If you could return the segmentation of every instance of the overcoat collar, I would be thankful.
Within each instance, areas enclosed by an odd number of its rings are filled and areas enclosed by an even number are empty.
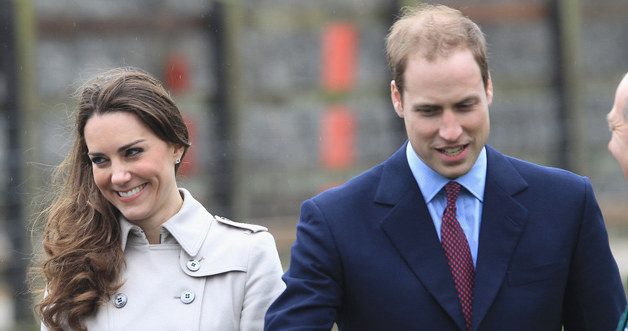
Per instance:
[[[450,274],[449,268],[430,215],[419,188],[413,177],[407,162],[404,145],[384,163],[381,180],[374,201],[391,207],[390,213],[381,221],[380,226],[414,274],[427,290],[460,327],[464,329],[464,320],[452,277],[442,277]],[[525,189],[528,185],[504,155],[487,145],[487,174],[475,283],[473,311],[473,329],[477,329],[487,312],[504,280],[508,264],[527,220],[528,210],[518,203],[514,196]]]
[[[186,189],[178,188],[183,197],[183,203],[181,209],[172,217],[162,225],[177,241],[188,255],[192,256],[197,255],[205,239],[213,221],[213,216],[196,200],[192,196]],[[135,231],[142,231],[139,227],[131,223],[120,215],[119,220],[121,228],[121,240],[122,250],[125,250],[129,233]]]

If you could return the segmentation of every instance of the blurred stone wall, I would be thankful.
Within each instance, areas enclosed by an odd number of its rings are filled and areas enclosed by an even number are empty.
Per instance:
[[[230,143],[240,157],[236,175],[237,185],[234,196],[239,201],[231,216],[242,220],[263,218],[290,217],[297,215],[301,201],[382,161],[398,148],[405,139],[401,120],[395,116],[389,97],[389,75],[384,56],[384,39],[399,2],[384,0],[307,1],[303,0],[243,0],[237,3],[238,32],[235,42],[237,53],[237,85],[224,87],[237,93],[237,141]],[[215,173],[214,160],[219,159],[212,108],[220,82],[214,75],[215,60],[211,34],[202,26],[212,13],[212,2],[199,0],[127,1],[34,0],[36,14],[40,23],[36,62],[38,105],[41,115],[35,120],[39,129],[36,146],[25,146],[45,165],[57,163],[70,145],[67,117],[75,102],[68,97],[85,79],[98,70],[121,65],[139,66],[163,80],[169,56],[183,53],[189,66],[190,87],[184,94],[174,94],[183,111],[195,123],[198,170],[192,175],[181,179],[181,185],[188,187],[211,208],[222,209],[214,201],[213,182],[220,173]],[[466,12],[481,25],[487,37],[495,96],[491,111],[492,130],[489,144],[514,156],[547,165],[560,166],[556,156],[563,146],[558,135],[558,98],[556,86],[556,40],[549,11],[554,2],[549,0],[505,1],[482,0],[471,3],[464,1],[442,1]],[[628,47],[625,41],[627,3],[622,0],[582,0],[581,47],[583,105],[586,109],[589,164],[584,175],[591,177],[599,196],[626,195],[626,184],[616,179],[622,174],[606,150],[608,132],[604,116],[612,104],[614,89],[623,72],[628,71]],[[348,22],[358,30],[355,85],[346,93],[330,96],[321,85],[321,40],[326,27],[337,22]],[[352,166],[338,170],[322,168],[320,160],[322,114],[333,103],[340,103],[352,110],[355,117],[355,161]],[[499,17],[490,14],[497,8],[511,16]]]

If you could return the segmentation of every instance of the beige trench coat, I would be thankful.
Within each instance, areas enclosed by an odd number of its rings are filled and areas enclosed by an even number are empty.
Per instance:
[[[128,263],[120,278],[125,282],[117,295],[99,309],[97,315],[85,322],[88,330],[213,330],[219,331],[238,330],[262,330],[265,313],[269,306],[285,287],[281,279],[282,269],[273,237],[265,227],[233,222],[223,218],[213,216],[184,189],[180,189],[185,199],[180,211],[162,226],[161,245],[150,245],[140,228],[122,219],[122,246]]]

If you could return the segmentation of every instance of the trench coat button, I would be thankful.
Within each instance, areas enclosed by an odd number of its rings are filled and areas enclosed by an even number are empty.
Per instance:
[[[181,301],[186,304],[192,303],[193,302],[195,298],[195,294],[190,290],[186,290],[182,292],[181,297]]]
[[[199,270],[200,268],[200,262],[197,260],[189,260],[187,263],[187,267],[190,271],[194,272]]]
[[[127,301],[128,300],[126,295],[122,293],[117,293],[114,300],[114,304],[116,308],[122,308],[126,305]]]

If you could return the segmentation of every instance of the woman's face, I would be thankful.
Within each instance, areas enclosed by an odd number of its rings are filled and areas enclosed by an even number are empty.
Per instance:
[[[117,208],[126,219],[147,231],[158,227],[176,213],[181,207],[182,199],[177,189],[175,174],[175,161],[182,157],[184,148],[164,141],[158,137],[133,114],[124,111],[92,116],[87,122],[83,131],[88,151],[88,155],[92,162],[93,179],[103,196]]]

